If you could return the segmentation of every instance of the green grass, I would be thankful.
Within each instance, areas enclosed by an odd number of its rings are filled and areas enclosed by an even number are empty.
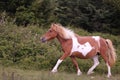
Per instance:
[[[120,75],[114,75],[110,78],[108,78],[107,79],[106,74],[102,74],[94,73],[95,74],[88,76],[89,75],[85,75],[87,74],[83,72],[84,73],[80,76],[77,76],[76,73],[69,73],[63,72],[59,72],[52,74],[54,73],[50,73],[50,71],[40,71],[26,70],[22,70],[14,68],[9,67],[5,68],[6,67],[0,67],[0,73],[1,77],[0,75],[0,80],[118,80],[120,79]]]

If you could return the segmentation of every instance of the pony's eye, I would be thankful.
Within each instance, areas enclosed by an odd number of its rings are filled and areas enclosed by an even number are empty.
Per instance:
[[[52,30],[49,30],[49,32],[52,32]]]

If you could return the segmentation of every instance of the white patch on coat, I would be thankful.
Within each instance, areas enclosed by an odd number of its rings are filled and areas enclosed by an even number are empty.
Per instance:
[[[77,51],[78,52],[82,53],[83,56],[86,56],[93,48],[89,42],[83,43],[85,44],[80,44],[75,36],[73,39],[72,37],[73,47],[72,45],[71,56],[72,54],[72,53]]]
[[[97,43],[98,43],[98,44],[100,48],[100,36],[92,36],[92,38],[94,38]]]

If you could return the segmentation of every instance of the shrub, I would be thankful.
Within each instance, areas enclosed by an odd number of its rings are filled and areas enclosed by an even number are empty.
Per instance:
[[[61,49],[60,43],[55,39],[55,40],[50,41],[46,43],[41,43],[40,39],[41,35],[47,31],[47,29],[42,27],[34,26],[33,25],[26,27],[19,27],[15,25],[9,23],[2,26],[1,25],[0,32],[0,54],[0,61],[2,65],[7,66],[15,66],[24,69],[29,69],[38,70],[45,69],[50,70],[53,68],[57,61],[63,53]],[[88,32],[81,29],[76,28],[72,27],[71,27],[75,32],[76,33],[82,36],[93,35],[102,36],[102,37],[111,39],[113,42],[117,51],[117,55],[118,57],[116,65],[113,67],[113,71],[114,73],[118,73],[120,72],[119,69],[120,65],[119,63],[120,59],[119,57],[120,53],[119,49],[120,49],[119,43],[120,44],[119,36],[116,36],[108,34],[98,33],[99,32],[93,33],[88,33]],[[64,60],[59,68],[60,71],[75,72],[76,72],[76,70],[70,58],[68,58]],[[81,70],[81,71],[86,72],[92,66],[93,62],[90,60],[82,60],[78,59],[79,66]],[[108,68],[102,68],[105,67],[104,61],[101,57],[100,60],[101,64],[96,68],[97,72],[103,73],[103,71],[106,72],[105,70]]]

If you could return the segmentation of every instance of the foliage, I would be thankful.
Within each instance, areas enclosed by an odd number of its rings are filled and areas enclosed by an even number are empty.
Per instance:
[[[108,32],[113,34],[113,33],[115,34],[119,34],[118,25],[120,25],[119,23],[120,23],[118,19],[120,11],[115,8],[111,4],[107,4],[101,0],[74,0],[75,1],[71,0],[61,0],[63,1],[58,0],[57,2],[58,4],[57,8],[55,12],[59,20],[57,21],[65,25],[76,25],[74,26],[80,27],[90,32],[97,31],[104,32],[104,33]]]
[[[27,27],[19,27],[10,22],[6,22],[0,26],[0,61],[1,65],[6,66],[13,66],[24,69],[40,70],[42,69],[51,70],[55,64],[57,60],[63,53],[61,49],[61,47],[59,43],[56,39],[46,43],[41,43],[40,40],[41,35],[47,31],[47,29],[43,27],[40,27],[36,25],[30,25]],[[118,57],[116,65],[113,68],[113,73],[117,73],[116,74],[120,72],[119,70],[120,66],[120,59],[119,57],[120,53],[119,49],[120,49],[119,43],[120,44],[119,36],[109,35],[111,34],[95,33],[88,33],[88,32],[81,29],[75,28],[76,27],[71,27],[76,33],[82,36],[93,35],[97,35],[102,36],[102,37],[111,39],[113,42],[117,51],[117,55]],[[59,69],[60,71],[75,72],[75,68],[70,58],[67,58],[61,65]],[[87,71],[91,65],[92,67],[92,61],[90,60],[82,60],[78,59],[78,62],[80,67],[82,71],[87,72]],[[100,73],[106,72],[106,68],[102,68],[105,67],[105,64],[102,58],[100,58],[101,65],[100,63],[99,67],[95,70],[98,71]]]
[[[105,0],[103,1],[109,4],[112,4],[113,6],[119,10],[120,10],[120,0]]]
[[[119,30],[120,20],[120,0],[73,0],[75,1],[71,0],[6,0],[8,1],[1,0],[0,3],[0,12],[4,12],[5,11],[10,17],[14,18],[15,22],[15,24],[20,25],[18,26],[22,25],[26,26],[30,24],[36,24],[40,26],[48,25],[52,22],[58,22],[66,26],[69,25],[73,25],[73,26],[82,28],[90,32],[101,32],[113,34],[118,35],[120,34],[120,28]]]
[[[27,8],[31,5],[34,0],[1,0],[0,3],[0,11],[4,11],[5,9],[5,11],[10,13],[11,14],[15,14],[18,7],[19,8],[21,6],[25,6]]]
[[[41,0],[38,2],[37,0],[34,2],[33,3],[31,7],[31,9],[35,15],[36,19],[36,24],[37,22],[40,26],[43,25],[47,25],[51,23],[52,19],[51,15],[53,10],[54,6],[52,6],[53,2],[52,0]]]
[[[18,25],[22,25],[26,26],[30,23],[33,23],[34,25],[35,21],[35,14],[23,6],[22,6],[18,8],[16,14],[15,13],[16,17],[16,24]]]

